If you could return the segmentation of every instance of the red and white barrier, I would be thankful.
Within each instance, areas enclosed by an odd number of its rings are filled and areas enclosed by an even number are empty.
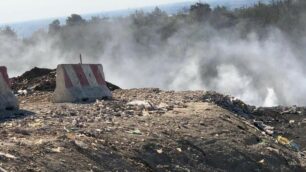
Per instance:
[[[111,98],[112,96],[111,92],[106,85],[105,78],[102,65],[100,64],[62,64],[58,65],[57,69],[56,84],[56,88],[54,94],[54,102],[58,103],[71,102],[80,102],[95,101],[96,99]]]
[[[18,101],[17,99],[11,90],[10,85],[9,76],[8,78],[7,68],[3,66],[1,66],[0,69],[0,110],[11,110],[18,109]]]

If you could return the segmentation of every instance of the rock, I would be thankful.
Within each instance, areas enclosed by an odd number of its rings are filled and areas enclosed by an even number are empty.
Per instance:
[[[88,149],[89,148],[87,144],[82,141],[75,140],[74,143],[78,146],[83,149]]]

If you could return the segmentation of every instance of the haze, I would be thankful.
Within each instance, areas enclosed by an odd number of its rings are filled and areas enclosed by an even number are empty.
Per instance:
[[[69,0],[16,0],[12,0],[8,1],[1,1],[0,6],[0,23],[11,23],[25,21],[56,17],[63,16],[68,16],[73,13],[82,14],[98,12],[132,8],[165,4],[178,2],[189,1],[187,0],[147,0],[143,1],[135,0],[123,0],[125,1],[118,0],[114,0],[110,1],[106,0]]]

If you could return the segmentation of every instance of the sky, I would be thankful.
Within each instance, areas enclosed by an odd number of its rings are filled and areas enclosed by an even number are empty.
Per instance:
[[[185,2],[191,0],[0,0],[0,23],[10,23],[42,19],[55,17],[68,16],[73,13],[82,14],[92,13],[96,12],[109,11],[123,9],[136,8],[141,7],[172,3],[179,2]]]

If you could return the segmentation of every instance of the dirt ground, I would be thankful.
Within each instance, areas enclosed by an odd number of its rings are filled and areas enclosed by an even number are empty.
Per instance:
[[[305,146],[306,116],[302,114],[292,114],[276,115],[272,113],[252,115],[248,119],[223,108],[212,102],[208,102],[203,99],[204,91],[189,91],[185,92],[163,91],[156,89],[134,89],[130,90],[117,90],[113,92],[114,99],[106,101],[101,100],[93,103],[81,104],[55,104],[51,102],[52,92],[38,92],[25,96],[19,96],[21,112],[2,112],[0,119],[0,171],[132,171],[179,171],[183,172],[208,171],[306,171]],[[277,135],[282,135],[295,142],[299,147],[298,151],[289,146],[276,142]],[[274,135],[269,135],[254,125],[254,121],[262,121],[266,124],[274,127]]]

